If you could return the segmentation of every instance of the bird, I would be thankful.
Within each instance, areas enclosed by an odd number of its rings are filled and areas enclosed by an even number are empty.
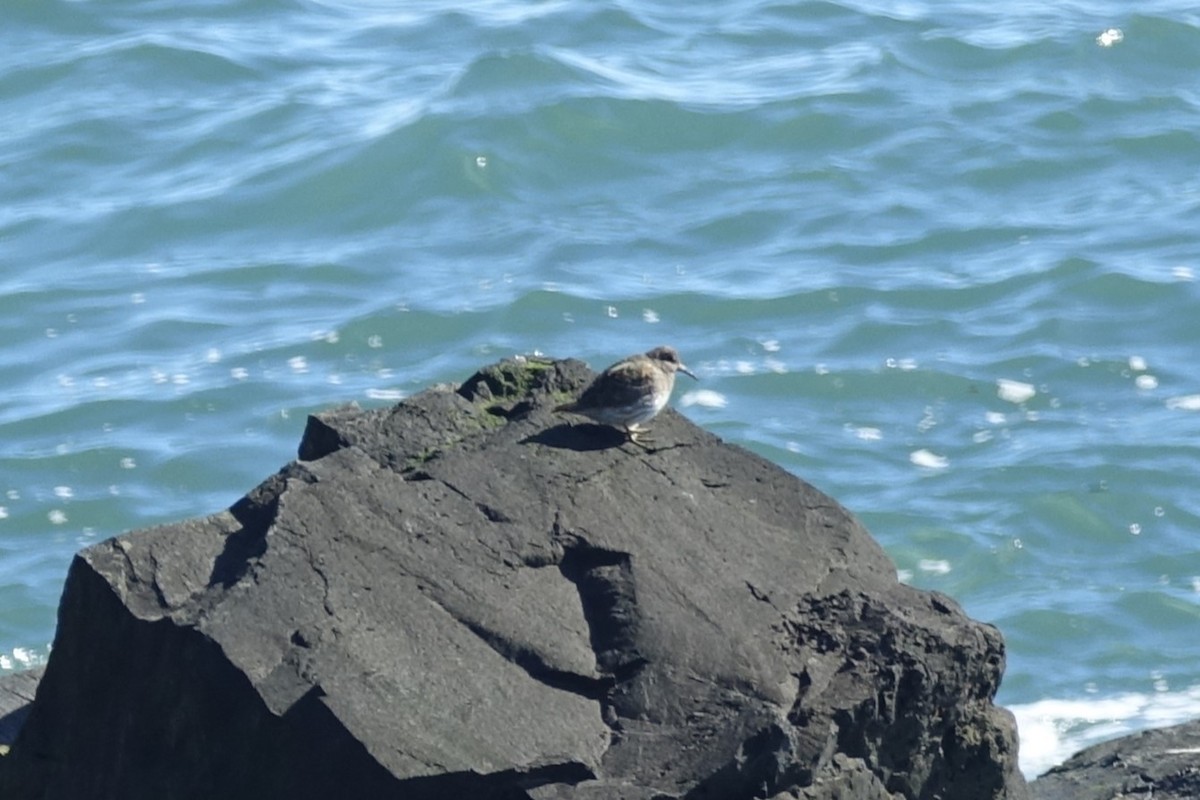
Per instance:
[[[697,380],[696,376],[684,365],[676,349],[665,345],[651,349],[643,354],[632,355],[615,363],[603,370],[581,394],[577,400],[557,406],[554,411],[582,415],[598,423],[622,428],[629,442],[643,446],[647,440],[638,440],[639,426],[650,421],[666,406],[673,389],[676,373],[681,372]]]

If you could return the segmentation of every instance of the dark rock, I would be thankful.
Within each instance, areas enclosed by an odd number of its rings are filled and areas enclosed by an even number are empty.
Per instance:
[[[1200,719],[1178,725],[1145,731],[1095,745],[1080,752],[1030,783],[1030,793],[1034,800],[1115,800],[1119,798],[1143,798],[1157,800],[1193,800],[1200,797]]]
[[[36,688],[44,671],[40,668],[32,669],[0,676],[0,748],[5,748],[13,743],[29,712]]]
[[[70,568],[53,651],[33,707],[8,757],[0,761],[0,796],[19,798],[397,797],[556,800],[797,798],[862,800],[1024,798],[1012,718],[992,703],[1003,669],[1003,644],[997,630],[968,619],[950,599],[899,585],[892,563],[848,511],[809,485],[742,448],[727,445],[670,410],[655,420],[650,450],[627,443],[612,430],[550,413],[592,376],[580,362],[518,361],[489,366],[457,389],[429,390],[387,410],[338,409],[312,418],[295,461],[224,513],[119,537],[82,551]]]

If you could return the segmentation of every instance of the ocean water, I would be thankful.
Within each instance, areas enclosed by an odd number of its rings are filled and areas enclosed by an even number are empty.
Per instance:
[[[126,530],[218,511],[293,457],[307,414],[346,401],[381,406],[515,352],[582,357],[595,367],[663,342],[676,345],[702,380],[677,389],[674,405],[698,424],[816,484],[857,513],[893,557],[904,581],[948,593],[1005,634],[1010,660],[999,700],[1019,714],[1023,769],[1032,776],[1094,740],[1200,715],[1200,288],[1200,13],[1194,3],[726,0],[701,6],[648,0],[427,2],[50,0],[5,4],[0,19],[0,379],[0,670],[21,669],[46,659],[66,568],[77,549]]]

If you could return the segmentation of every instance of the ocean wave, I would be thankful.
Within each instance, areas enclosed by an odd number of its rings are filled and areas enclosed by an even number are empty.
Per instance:
[[[1047,699],[1008,706],[1017,719],[1020,741],[1020,765],[1023,772],[1030,779],[1061,763],[1078,751],[1100,742],[1130,734],[1142,729],[1172,725],[1195,719],[1200,713],[1200,685],[1180,690],[1171,690],[1163,686],[1162,690],[1151,693],[1128,693],[1065,699]]]

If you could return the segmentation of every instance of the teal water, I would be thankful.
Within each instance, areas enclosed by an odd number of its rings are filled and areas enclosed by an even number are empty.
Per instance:
[[[813,482],[856,512],[893,556],[905,581],[946,592],[1006,634],[1010,662],[999,700],[1019,713],[1023,769],[1033,775],[1095,738],[1200,715],[1200,376],[1196,374],[1200,236],[1200,12],[1185,2],[1112,3],[726,2],[691,7],[652,0],[436,3],[213,1],[7,3],[0,21],[0,373],[0,670],[20,669],[47,657],[65,571],[75,550],[122,531],[220,510],[292,457],[308,413],[349,400],[380,406],[514,352],[583,357],[596,367],[659,343],[675,344],[702,380],[679,390],[674,405],[699,424]]]

